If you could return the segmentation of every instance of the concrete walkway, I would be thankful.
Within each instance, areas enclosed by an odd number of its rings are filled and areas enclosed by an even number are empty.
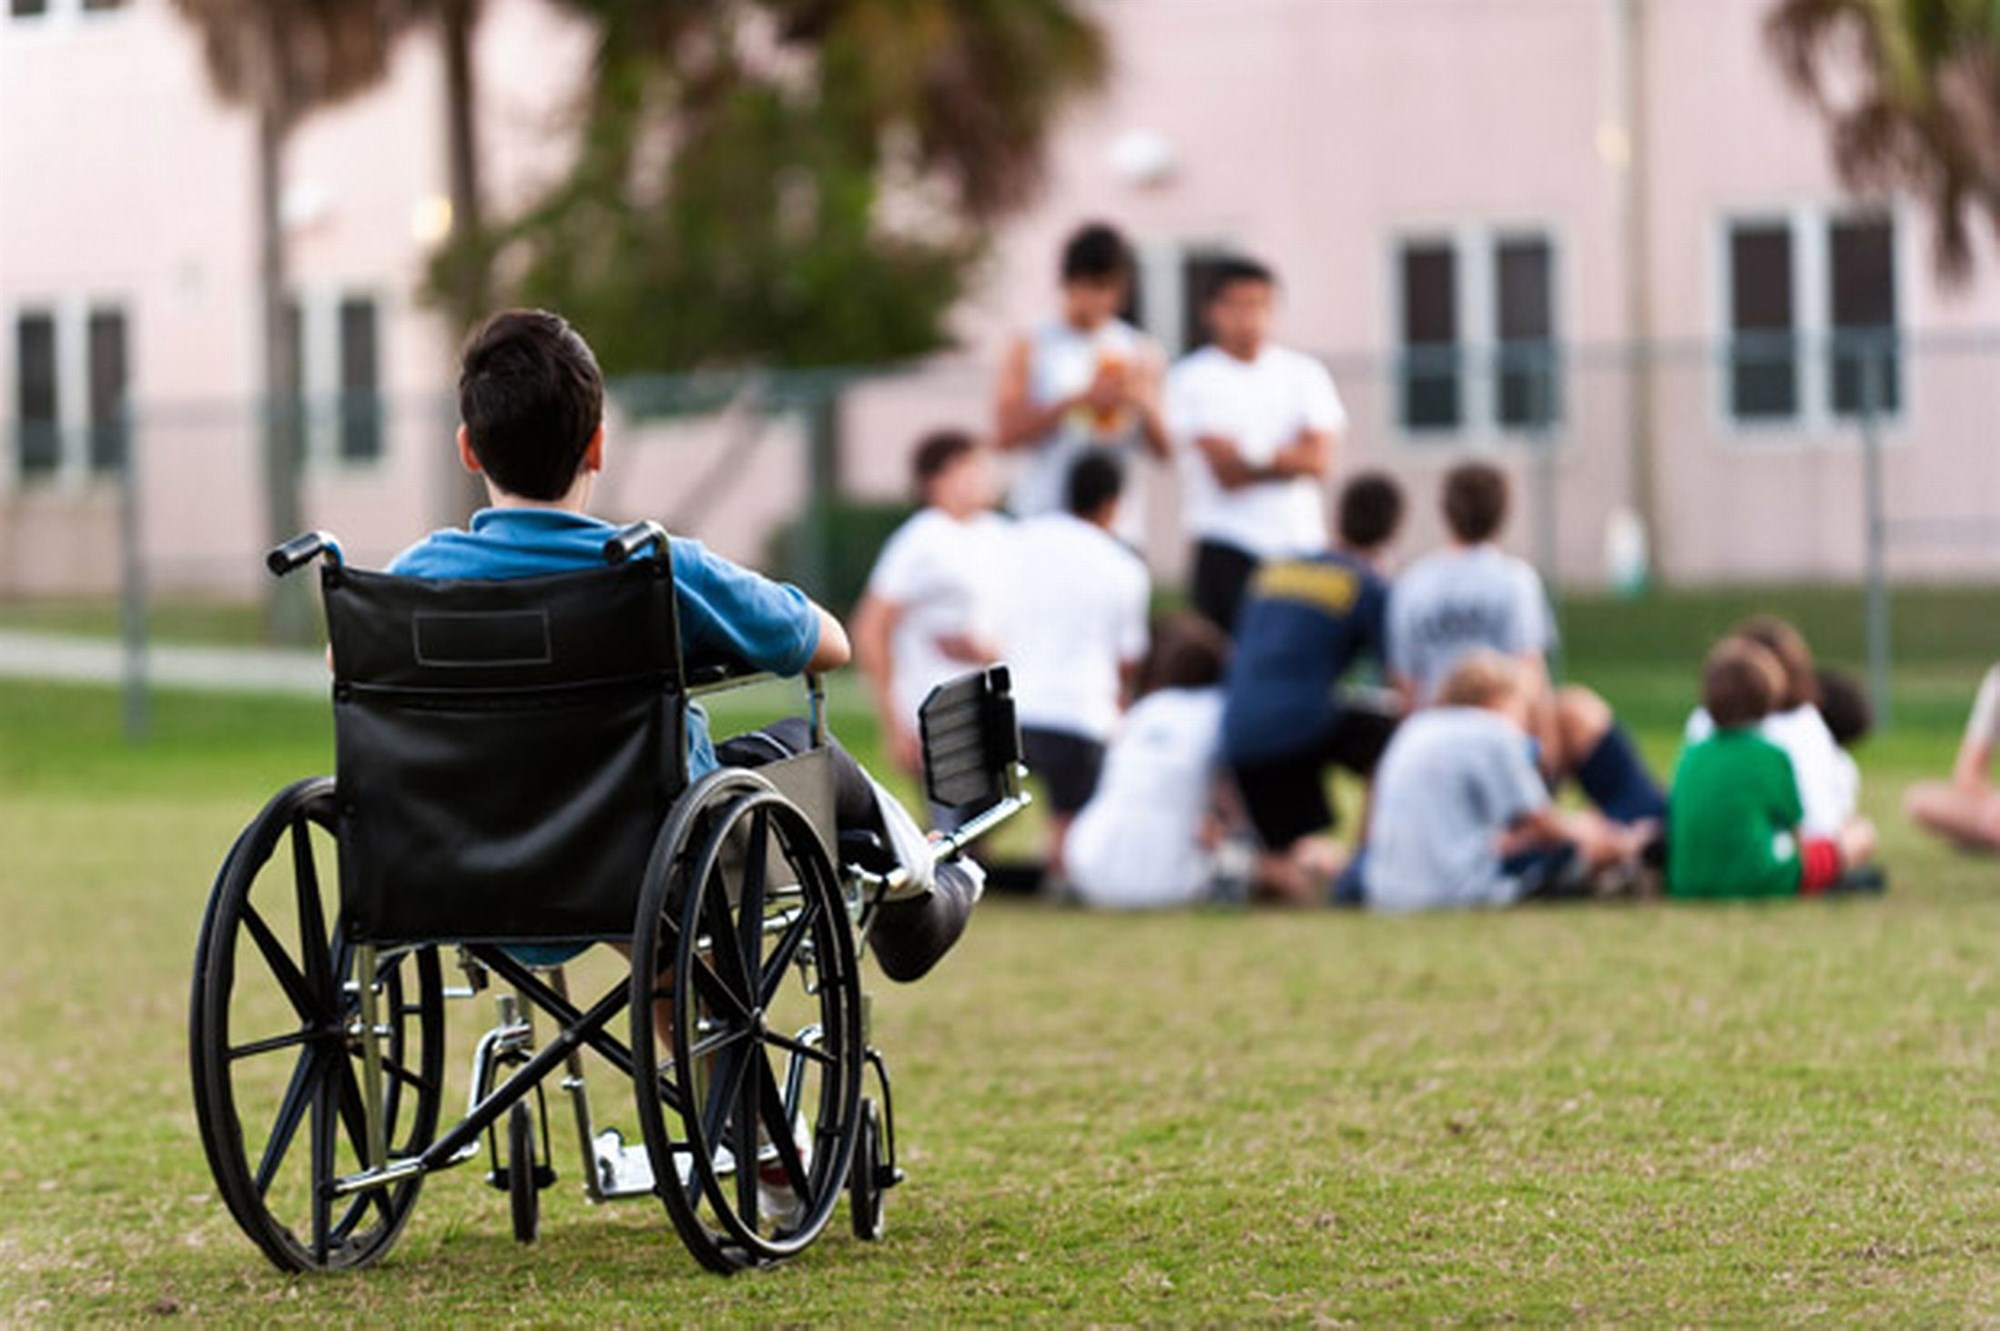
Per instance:
[[[154,643],[146,651],[146,675],[151,686],[211,692],[277,694],[326,697],[331,683],[323,651],[184,646]],[[116,639],[29,631],[0,630],[0,678],[117,684],[124,680],[124,652]]]

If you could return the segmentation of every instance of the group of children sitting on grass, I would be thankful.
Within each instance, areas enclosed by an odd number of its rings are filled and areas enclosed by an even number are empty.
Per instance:
[[[1712,648],[1671,790],[1662,790],[1602,697],[1579,685],[1553,686],[1545,664],[1555,636],[1545,593],[1534,570],[1495,546],[1508,506],[1504,474],[1473,463],[1448,475],[1441,496],[1452,543],[1389,580],[1385,558],[1402,522],[1401,490],[1378,474],[1353,479],[1340,496],[1333,549],[1261,567],[1232,632],[1186,611],[1157,620],[1137,676],[1137,699],[1111,732],[1097,781],[1076,807],[1060,854],[1064,889],[1087,904],[1111,907],[1172,906],[1243,887],[1259,899],[1296,903],[1325,900],[1387,911],[1506,905],[1525,900],[1656,894],[1689,898],[1760,897],[1880,889],[1873,826],[1857,815],[1858,770],[1845,748],[1868,730],[1867,702],[1846,678],[1816,671],[1806,641],[1784,621],[1752,618]],[[1335,766],[1362,779],[1363,830],[1350,848],[1337,844],[1325,777]],[[1581,800],[1558,798],[1573,783]]]

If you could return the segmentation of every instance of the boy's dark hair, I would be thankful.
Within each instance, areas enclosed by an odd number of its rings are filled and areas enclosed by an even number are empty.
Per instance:
[[[1736,635],[1719,641],[1711,650],[1703,666],[1702,703],[1718,729],[1736,729],[1755,725],[1776,709],[1783,677],[1782,667],[1768,647],[1753,639]]]
[[[1475,544],[1492,539],[1505,523],[1509,501],[1509,485],[1505,474],[1493,465],[1482,462],[1468,462],[1455,467],[1445,476],[1442,492],[1442,508],[1447,527],[1456,539],[1466,544]]]
[[[1336,525],[1339,541],[1350,549],[1365,551],[1387,545],[1401,526],[1405,504],[1402,488],[1384,472],[1368,472],[1354,478],[1344,486],[1337,501]]]
[[[920,440],[912,457],[912,478],[917,493],[923,497],[932,482],[960,459],[974,452],[978,446],[976,439],[968,432],[956,429],[939,429],[929,433]]]
[[[1078,457],[1067,476],[1066,497],[1068,512],[1079,517],[1089,517],[1120,496],[1124,485],[1124,470],[1117,457],[1107,450],[1093,449]]]
[[[1818,704],[1820,695],[1819,682],[1810,648],[1802,634],[1788,621],[1772,615],[1757,615],[1743,621],[1733,629],[1735,635],[1760,643],[1776,657],[1784,676],[1784,686],[1773,710],[1789,711],[1802,706]]]
[[[592,351],[563,318],[545,311],[516,309],[493,315],[471,335],[462,353],[458,392],[460,417],[478,462],[499,489],[523,499],[557,501],[570,490],[603,417],[603,380]]]
[[[1070,236],[1063,248],[1061,259],[1061,281],[1066,284],[1074,281],[1103,282],[1131,279],[1135,268],[1132,250],[1122,233],[1106,223],[1094,222],[1082,226]]]
[[[1851,748],[1872,734],[1874,723],[1872,703],[1859,681],[1848,672],[1830,668],[1821,668],[1815,671],[1819,690],[1818,709],[1837,744],[1843,748]]]
[[[1167,688],[1201,688],[1220,684],[1226,672],[1231,646],[1228,636],[1207,618],[1195,612],[1182,609],[1156,619],[1151,628],[1151,645],[1140,674],[1138,692],[1143,695]]]
[[[1212,303],[1220,298],[1230,286],[1244,283],[1255,283],[1270,287],[1276,287],[1277,280],[1272,268],[1254,259],[1233,255],[1217,261],[1212,267],[1205,295],[1205,303]]]

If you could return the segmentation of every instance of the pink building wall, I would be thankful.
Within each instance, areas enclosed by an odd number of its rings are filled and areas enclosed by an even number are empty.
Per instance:
[[[1111,87],[1062,126],[1044,199],[1010,226],[956,322],[962,348],[924,372],[858,388],[844,409],[846,484],[863,494],[899,494],[908,444],[925,426],[986,421],[991,370],[1005,336],[1046,313],[1060,240],[1085,216],[1126,226],[1148,259],[1147,296],[1170,294],[1175,247],[1226,244],[1266,257],[1284,277],[1281,338],[1330,358],[1354,416],[1341,466],[1388,466],[1426,494],[1438,472],[1470,450],[1507,460],[1523,482],[1514,542],[1532,552],[1547,529],[1564,578],[1601,581],[1605,516],[1630,500],[1630,384],[1616,349],[1629,333],[1624,219],[1622,0],[1396,0],[1104,0],[1117,63]],[[164,0],[88,17],[56,0],[49,19],[0,21],[0,416],[13,410],[13,314],[25,306],[116,300],[128,310],[133,395],[144,417],[145,547],[161,585],[247,590],[262,540],[250,399],[258,385],[250,120],[210,99],[195,43]],[[1861,562],[1861,460],[1851,427],[1821,420],[1773,434],[1730,425],[1710,345],[1725,331],[1724,219],[1738,215],[1842,206],[1818,123],[1778,83],[1759,36],[1765,0],[1649,1],[1644,24],[1652,334],[1675,350],[1651,375],[1659,549],[1668,575],[1695,580],[1855,575]],[[451,330],[417,303],[425,214],[444,192],[439,61],[423,36],[408,43],[383,89],[304,124],[290,147],[295,284],[310,298],[366,293],[378,301],[390,445],[378,463],[312,470],[308,518],[341,532],[358,558],[386,558],[438,512],[448,460]],[[1554,236],[1557,336],[1572,344],[1557,440],[1554,521],[1544,525],[1521,441],[1474,428],[1443,442],[1408,438],[1395,421],[1395,242],[1407,236],[1483,236],[1527,226]],[[478,49],[489,185],[503,202],[562,168],[589,43],[539,0],[493,0]],[[1908,357],[1906,411],[1889,431],[1885,470],[1893,513],[2000,513],[2000,464],[1990,463],[1987,353]],[[22,486],[0,466],[0,595],[97,589],[112,579],[114,502],[101,480]],[[628,427],[618,421],[604,500],[619,513],[679,514],[708,461],[743,437],[728,424]],[[744,464],[744,480],[690,519],[694,534],[749,559],[803,499],[799,423],[782,419]],[[1904,206],[1898,225],[1900,323],[1914,339],[2000,329],[2000,286],[1989,261],[1969,291],[1948,295],[1930,278],[1925,219]],[[1168,145],[1175,167],[1163,181],[1137,184],[1110,167],[1115,150],[1140,131]],[[1997,564],[1978,544],[1908,551],[1899,572],[1991,573]],[[1154,484],[1152,554],[1169,571],[1181,553],[1171,475]],[[1435,539],[1436,521],[1420,498],[1411,545]]]

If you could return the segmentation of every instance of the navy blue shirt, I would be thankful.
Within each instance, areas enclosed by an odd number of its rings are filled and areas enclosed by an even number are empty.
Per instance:
[[[1357,660],[1366,657],[1381,661],[1389,585],[1360,559],[1337,552],[1265,563],[1258,572],[1238,622],[1227,681],[1223,731],[1224,758],[1235,765],[1277,759],[1318,743],[1338,708],[1334,686]]]
[[[773,581],[711,553],[699,542],[675,537],[671,549],[682,650],[688,661],[736,659],[779,675],[803,672],[819,645],[819,616],[798,588]],[[389,565],[391,574],[427,579],[509,579],[601,567],[605,541],[617,528],[595,517],[546,508],[487,508],[474,515],[469,530],[437,530],[401,554]],[[718,766],[706,718],[699,707],[688,708],[688,759],[690,779],[697,779]]]

